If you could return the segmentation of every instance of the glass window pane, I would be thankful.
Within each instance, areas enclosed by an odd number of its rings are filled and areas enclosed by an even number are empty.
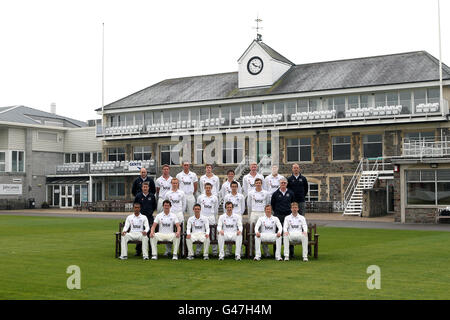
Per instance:
[[[162,119],[161,118],[161,111],[155,111],[153,114],[153,123],[156,124],[161,124]]]
[[[396,92],[390,92],[386,94],[387,98],[387,105],[391,106],[394,105],[398,105],[398,93]]]
[[[170,111],[166,111],[168,110],[164,111],[163,112],[163,123],[166,124],[171,122],[170,117]]]
[[[435,205],[435,183],[407,183],[407,203],[410,205]]]
[[[240,106],[232,106],[231,109],[231,118],[233,122],[232,123],[232,124],[236,124],[236,119],[240,117],[241,116],[240,113],[241,109],[240,111]]]
[[[411,91],[401,91],[400,94],[400,105],[402,106],[401,113],[402,114],[410,114],[411,112]]]
[[[381,157],[382,155],[382,144],[378,143],[371,143],[369,144],[364,144],[364,157],[367,158],[374,158]]]
[[[292,161],[299,161],[299,148],[297,147],[287,147],[287,161],[291,162]]]
[[[66,163],[70,163],[70,154],[68,153],[65,154],[64,162]]]
[[[429,88],[431,89],[427,89],[427,97],[428,103],[439,103],[440,101],[440,92],[439,88]]]
[[[443,170],[439,169],[441,170],[437,170],[437,180],[440,181],[446,181],[450,182],[450,170]]]
[[[360,108],[365,108],[369,107],[369,99],[368,95],[361,95],[360,98]]]
[[[242,106],[242,116],[251,116],[251,106],[250,104],[246,104]]]
[[[229,125],[230,123],[231,107],[221,107],[221,117],[225,119],[224,125]]]
[[[348,105],[349,109],[359,108],[359,96],[357,95],[353,95],[348,97]]]
[[[302,146],[301,148],[300,146],[300,161],[311,161],[311,147],[306,147]]]
[[[291,100],[286,102],[286,111],[288,118],[286,119],[291,120],[293,120],[291,116],[297,112],[296,106],[296,102],[295,100]]]
[[[153,121],[153,112],[149,111],[150,112],[145,112],[144,115],[144,120],[146,125],[152,125]]]
[[[285,113],[284,102],[276,102],[275,105],[275,114],[281,114],[282,116],[282,117],[281,121],[285,121]]]
[[[438,205],[449,205],[450,203],[450,182],[438,182],[437,185],[438,190],[437,197]]]
[[[135,123],[136,125],[140,125],[144,124],[144,114],[142,113],[136,113],[135,116]]]
[[[310,99],[309,102],[309,111],[311,112],[318,111],[319,102],[318,99]]]
[[[333,160],[350,160],[351,158],[351,153],[350,155],[351,150],[351,146],[349,145],[334,145],[333,148]]]
[[[200,109],[198,108],[192,108],[191,111],[190,117],[191,117],[190,119],[191,121],[194,120],[198,122],[199,120]]]
[[[382,106],[386,106],[386,94],[384,93],[379,93],[375,94],[375,106],[378,107]]]
[[[273,102],[269,102],[264,104],[265,108],[265,114],[266,114],[270,115],[275,113],[275,104]]]
[[[211,107],[210,111],[211,113],[211,118],[219,118],[219,109],[220,111],[219,107]]]
[[[253,115],[262,115],[262,104],[260,103],[255,103],[252,105],[253,109]]]
[[[205,120],[210,118],[210,113],[209,115],[210,109],[209,107],[203,107],[201,108],[200,109],[200,120]]]
[[[424,89],[416,89],[418,90],[414,90],[414,106],[417,107],[417,105],[421,104],[425,104],[426,102],[426,90]]]
[[[303,100],[298,100],[297,103],[297,111],[300,112],[308,112],[308,100],[302,99]]]
[[[187,109],[184,109],[180,110],[180,121],[188,121],[189,119],[189,109],[185,108]]]

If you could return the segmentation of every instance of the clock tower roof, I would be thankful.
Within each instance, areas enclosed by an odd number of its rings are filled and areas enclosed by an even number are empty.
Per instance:
[[[252,42],[238,60],[238,62],[239,62],[245,57],[248,52],[254,45],[255,44],[259,45],[272,59],[291,65],[295,65],[296,64],[292,62],[272,48],[263,42],[264,41],[253,40]]]

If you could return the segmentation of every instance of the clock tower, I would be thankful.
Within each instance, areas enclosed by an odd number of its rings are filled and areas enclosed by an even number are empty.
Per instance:
[[[263,42],[260,33],[238,60],[238,75],[239,89],[265,87],[271,86],[295,64],[293,63]]]

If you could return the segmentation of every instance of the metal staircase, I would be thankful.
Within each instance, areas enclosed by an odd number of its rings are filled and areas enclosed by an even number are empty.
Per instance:
[[[362,158],[360,162],[344,194],[344,211],[343,215],[362,215],[363,205],[363,191],[366,190],[372,189],[377,179],[389,179],[393,178],[393,170],[388,168],[393,166],[382,158],[370,159],[366,159]]]

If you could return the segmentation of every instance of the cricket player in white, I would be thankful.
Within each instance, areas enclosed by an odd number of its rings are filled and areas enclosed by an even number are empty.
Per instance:
[[[206,171],[205,175],[201,176],[199,181],[199,185],[200,193],[203,194],[205,193],[205,184],[209,182],[212,186],[212,193],[216,196],[218,197],[219,192],[220,182],[219,178],[212,172],[212,165],[210,164],[206,164],[205,169]]]
[[[147,233],[149,232],[150,228],[148,220],[146,216],[141,214],[140,211],[141,207],[140,203],[134,203],[133,208],[134,214],[129,215],[126,219],[124,227],[122,231],[121,244],[121,254],[119,258],[122,260],[127,260],[128,244],[129,241],[141,241],[142,245],[143,259],[148,261],[148,240]],[[130,232],[127,230],[130,229]]]
[[[184,214],[186,207],[187,204],[186,197],[183,191],[179,189],[179,181],[176,177],[171,180],[172,189],[167,192],[166,192],[164,200],[169,200],[171,204],[170,212],[176,215],[180,223],[184,223]]]
[[[237,181],[232,181],[230,185],[231,187],[231,193],[225,195],[224,200],[223,211],[226,212],[225,203],[228,202],[232,202],[233,204],[233,213],[242,216],[245,211],[245,198],[238,190],[239,186]]]
[[[170,201],[166,200],[163,203],[163,212],[159,213],[156,217],[154,222],[151,228],[150,235],[150,240],[152,251],[152,260],[157,260],[157,243],[160,241],[171,241],[173,244],[173,260],[177,260],[178,256],[177,254],[180,241],[181,227],[176,215],[170,212],[170,208],[171,206]],[[155,233],[155,229],[158,224],[159,226],[159,232]],[[176,234],[173,230],[175,224],[177,229]]]
[[[256,178],[254,183],[255,185],[255,190],[249,192],[247,199],[248,212],[250,212],[249,221],[253,226],[260,217],[264,216],[264,209],[267,204],[270,204],[271,200],[267,191],[262,189],[262,179]]]
[[[157,212],[162,212],[162,203],[165,199],[165,195],[171,188],[171,182],[172,178],[169,173],[170,173],[170,168],[167,164],[162,167],[162,176],[161,176],[157,179],[155,183],[156,189],[156,193],[158,197]]]
[[[281,249],[282,239],[281,237],[283,230],[280,220],[276,217],[272,215],[272,209],[271,205],[265,205],[265,216],[259,218],[255,226],[255,256],[254,260],[260,261],[261,257],[261,242],[268,242],[276,244],[276,248],[275,259],[278,261],[282,261],[281,254]]]
[[[284,233],[283,239],[284,247],[284,260],[287,261],[289,260],[289,244],[302,242],[302,251],[303,261],[308,261],[308,229],[306,221],[304,217],[298,213],[299,208],[298,203],[292,201],[291,206],[292,213],[285,217],[283,229]]]
[[[187,161],[183,161],[183,171],[177,174],[176,176],[180,183],[180,189],[185,193],[186,197],[186,202],[187,204],[185,208],[186,212],[191,216],[193,216],[193,207],[195,203],[195,198],[194,194],[197,193],[198,187],[198,179],[195,173],[190,171],[190,163]]]
[[[263,175],[258,173],[257,170],[258,168],[256,163],[253,161],[250,165],[250,172],[246,175],[243,178],[243,192],[246,197],[248,197],[249,193],[255,189],[255,180],[258,178],[262,180],[260,181],[264,181],[264,177]]]
[[[187,259],[190,260],[194,259],[193,244],[195,242],[201,242],[204,248],[203,251],[204,260],[209,260],[209,245],[210,241],[209,236],[210,231],[208,218],[202,215],[201,214],[201,207],[199,204],[195,204],[193,210],[195,215],[188,219],[187,226],[186,244],[188,249],[188,255]]]
[[[274,165],[272,167],[272,173],[265,178],[263,186],[265,190],[269,193],[270,197],[280,186],[280,181],[283,177],[282,175],[278,174],[278,166]]]
[[[201,194],[198,198],[197,201],[201,208],[202,215],[208,219],[209,225],[216,224],[218,217],[218,213],[219,203],[218,199],[216,195],[212,194],[212,185],[207,182],[204,187],[205,187],[205,194]],[[217,254],[217,245],[213,243],[212,248],[212,253],[215,257]],[[199,245],[196,250],[196,254],[200,254],[200,251],[203,245]]]
[[[219,193],[219,200],[224,200],[226,195],[231,193],[231,183],[236,180],[234,180],[235,174],[234,170],[231,169],[227,171],[227,180],[223,183]],[[242,189],[240,183],[237,181],[236,181],[238,185],[238,189],[237,191],[238,193],[242,193]]]
[[[242,224],[242,220],[240,216],[236,214],[233,214],[233,205],[231,202],[227,202],[225,206],[226,208],[226,213],[221,215],[219,218],[217,229],[218,231],[219,255],[219,260],[224,260],[224,245],[226,241],[234,241],[236,246],[235,251],[235,260],[241,260],[240,256],[242,243],[242,232],[243,228]]]
[[[166,192],[164,200],[169,200],[171,204],[170,212],[176,215],[178,220],[183,228],[183,230],[185,225],[184,222],[184,214],[187,203],[186,202],[186,197],[183,191],[179,189],[179,180],[176,178],[172,178],[171,182],[172,188],[170,191]],[[166,250],[163,256],[167,256],[170,253],[172,246],[171,244],[166,244]]]

